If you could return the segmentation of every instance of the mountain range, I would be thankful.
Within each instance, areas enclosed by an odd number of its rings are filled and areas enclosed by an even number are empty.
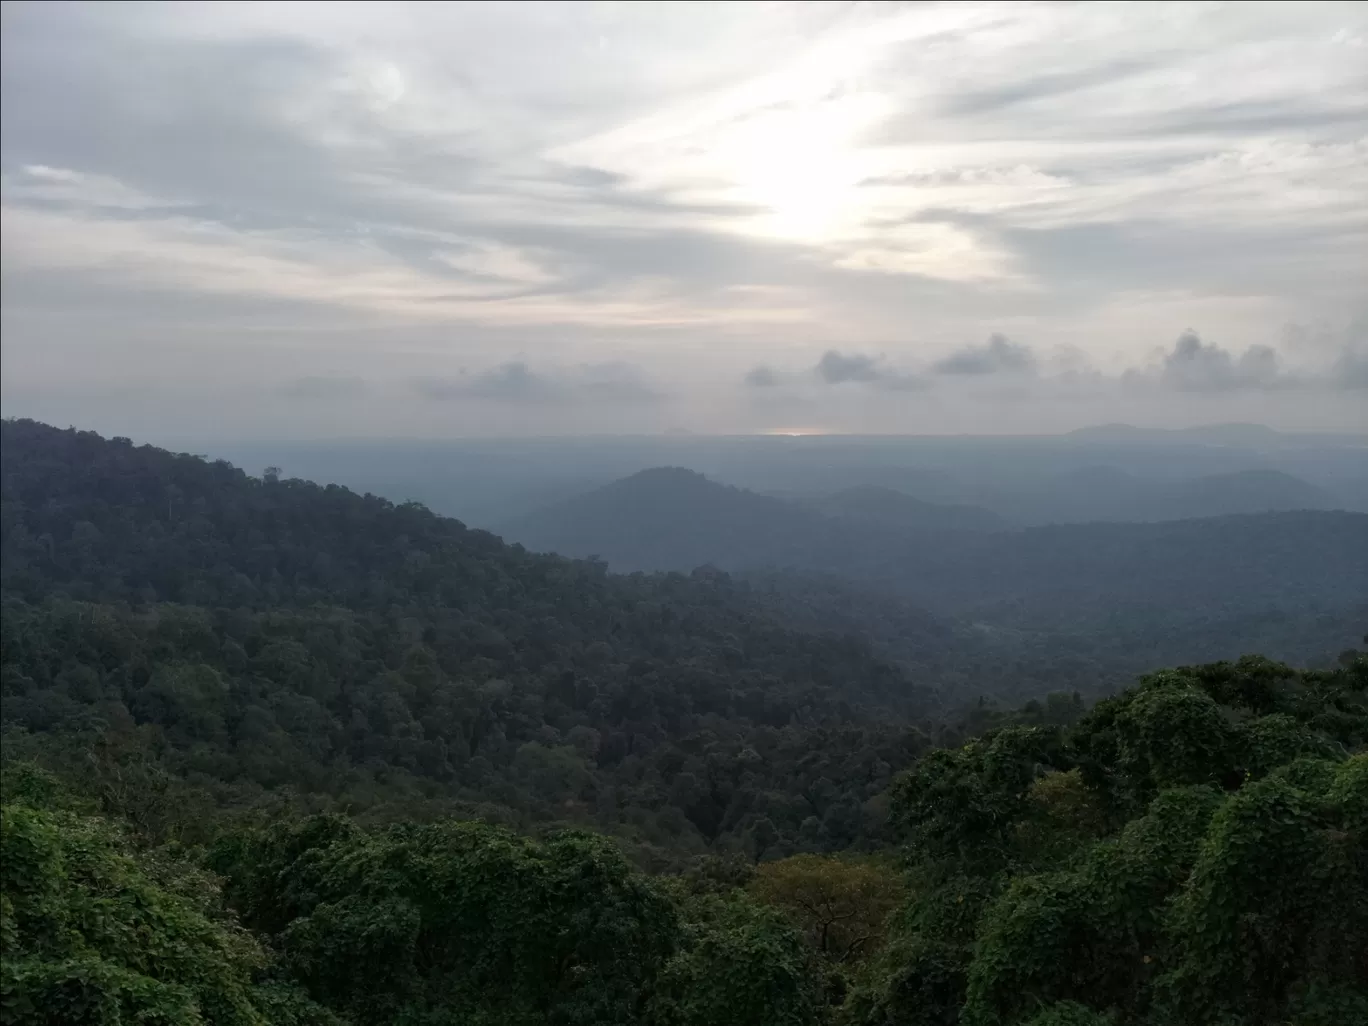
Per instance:
[[[725,486],[682,468],[662,468],[639,473],[510,524],[504,534],[530,548],[575,556],[598,556],[617,570],[687,570],[707,562],[729,570],[769,567],[824,573],[893,590],[942,613],[1052,628],[1146,612],[1166,618],[1281,609],[1299,614],[1368,605],[1368,514],[1310,509],[1228,514],[1231,496],[1251,497],[1256,504],[1307,493],[1273,475],[1252,473],[1177,487],[1154,500],[1191,511],[1216,511],[1223,515],[1148,523],[1059,524],[1015,530],[968,530],[968,526],[1003,528],[989,513],[900,499],[884,491],[862,490],[815,503],[788,501]],[[1091,481],[1094,491],[1107,491],[1106,482]]]

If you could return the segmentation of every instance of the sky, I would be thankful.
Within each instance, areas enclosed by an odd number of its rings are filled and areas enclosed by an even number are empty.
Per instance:
[[[1252,420],[1288,430],[1368,430],[1368,3],[146,4],[4,3],[0,52],[0,405],[4,413],[146,438],[454,437],[658,432],[1041,433],[1118,420],[1155,427]]]

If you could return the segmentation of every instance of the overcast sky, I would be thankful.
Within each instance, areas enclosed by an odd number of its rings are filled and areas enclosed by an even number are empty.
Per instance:
[[[153,438],[282,437],[773,431],[964,432],[1054,431],[1115,419],[1158,426],[1251,419],[1290,429],[1368,429],[1368,4],[382,4],[4,4],[0,168],[3,173],[3,413]]]

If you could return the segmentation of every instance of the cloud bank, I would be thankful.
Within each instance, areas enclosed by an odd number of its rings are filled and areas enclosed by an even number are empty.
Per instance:
[[[993,334],[985,345],[962,348],[933,364],[933,370],[938,374],[980,376],[998,374],[1029,374],[1035,372],[1037,361],[1035,355],[1029,347],[1013,343],[1001,334]]]

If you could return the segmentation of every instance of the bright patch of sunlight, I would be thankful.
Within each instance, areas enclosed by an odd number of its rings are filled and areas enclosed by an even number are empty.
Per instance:
[[[869,175],[868,159],[855,144],[860,129],[876,120],[885,105],[883,99],[865,94],[803,108],[773,111],[748,119],[721,144],[717,157],[735,186],[740,199],[767,209],[756,224],[764,235],[815,241],[839,234],[852,223],[861,199],[859,182]]]

